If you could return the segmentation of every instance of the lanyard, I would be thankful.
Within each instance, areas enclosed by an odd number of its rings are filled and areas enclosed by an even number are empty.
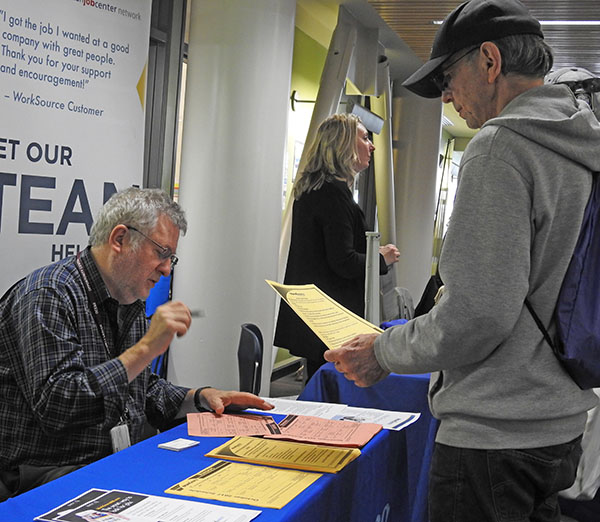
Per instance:
[[[92,312],[94,316],[94,320],[100,332],[107,355],[109,359],[112,358],[105,331],[100,319],[99,307],[93,296],[91,284],[90,283],[81,261],[81,252],[78,252],[76,259],[76,267],[82,278],[90,306]]]
[[[100,318],[99,308],[97,303],[93,296],[92,288],[81,260],[81,252],[78,252],[76,259],[76,267],[82,278],[92,313],[93,313],[94,319],[102,338],[103,344],[109,361],[112,358],[105,331]],[[126,405],[120,420],[121,425],[125,422],[124,418],[128,420],[128,409]]]

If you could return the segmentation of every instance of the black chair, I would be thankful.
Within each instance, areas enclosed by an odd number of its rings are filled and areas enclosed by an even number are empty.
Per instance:
[[[251,323],[244,323],[241,327],[240,339],[238,349],[239,385],[240,391],[250,392],[255,394],[259,393],[261,385],[261,377],[263,354],[263,338],[259,327]]]

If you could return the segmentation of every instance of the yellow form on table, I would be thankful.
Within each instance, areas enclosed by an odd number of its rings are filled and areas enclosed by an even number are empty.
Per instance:
[[[165,493],[244,504],[269,508],[280,509],[323,475],[322,474],[236,463],[232,462],[218,461],[216,463],[167,489]]]
[[[322,341],[330,349],[338,348],[358,335],[362,334],[381,333],[383,330],[355,314],[335,301],[313,284],[301,285],[286,285],[267,280],[266,281]]]
[[[346,448],[259,438],[247,437],[236,437],[209,452],[205,456],[249,463],[311,471],[330,473],[336,473],[342,469],[361,454],[360,450],[356,448]]]

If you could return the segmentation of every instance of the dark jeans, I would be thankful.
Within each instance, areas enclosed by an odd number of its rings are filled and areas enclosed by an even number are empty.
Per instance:
[[[7,471],[0,471],[0,502],[4,501],[62,476],[82,467],[82,465],[56,466],[42,466],[20,465],[18,469]]]
[[[581,436],[569,443],[540,448],[519,450],[481,450],[458,448],[436,443],[431,465],[429,483],[429,512],[430,522],[560,522],[560,512],[557,499],[558,492],[571,486],[575,479],[577,466],[581,453]]]

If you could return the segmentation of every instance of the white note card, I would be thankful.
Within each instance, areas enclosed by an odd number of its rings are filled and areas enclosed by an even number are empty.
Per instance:
[[[198,445],[199,441],[192,440],[183,438],[179,438],[174,440],[164,443],[157,444],[159,448],[166,449],[174,451],[179,451]]]

